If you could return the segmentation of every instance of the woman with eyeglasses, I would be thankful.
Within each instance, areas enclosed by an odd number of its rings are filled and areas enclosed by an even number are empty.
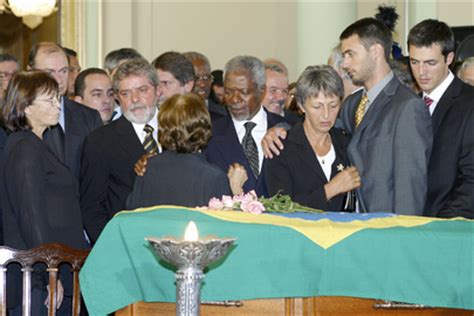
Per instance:
[[[9,84],[3,109],[3,120],[6,128],[10,132],[2,155],[0,167],[0,193],[3,216],[4,244],[17,249],[27,249],[37,247],[43,244],[57,242],[76,248],[86,248],[87,244],[83,231],[76,180],[69,169],[62,163],[42,140],[45,130],[59,123],[60,109],[58,84],[49,74],[39,71],[18,72],[12,79]],[[47,296],[47,274],[43,270],[33,273],[32,284],[32,310],[45,315],[47,311],[43,303]],[[19,314],[21,307],[21,271],[9,269],[8,277],[9,293],[13,295],[7,300],[11,315]],[[67,273],[61,270],[60,279]],[[62,302],[62,295],[59,296],[58,303]],[[62,283],[57,285],[62,289]],[[67,281],[65,287],[68,293]]]

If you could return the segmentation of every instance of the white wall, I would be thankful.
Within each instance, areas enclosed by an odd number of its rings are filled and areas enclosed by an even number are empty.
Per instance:
[[[201,52],[208,56],[214,69],[223,67],[226,61],[238,54],[250,54],[262,59],[273,57],[281,60],[288,66],[290,81],[294,81],[306,65],[325,63],[332,47],[337,44],[339,35],[345,27],[358,18],[375,15],[378,4],[395,5],[401,17],[398,23],[394,37],[404,47],[409,28],[425,18],[438,18],[453,26],[474,24],[474,0],[455,1],[395,0],[378,1],[366,0],[309,1],[303,0],[275,1],[263,0],[252,2],[245,0],[200,1],[194,0],[178,1],[160,0],[100,0],[91,2],[83,2],[88,13],[84,15],[85,31],[83,52],[88,55],[84,60],[84,67],[101,66],[103,58],[109,51],[122,47],[132,47],[137,49],[150,61],[163,52],[173,50],[182,52],[192,50]]]

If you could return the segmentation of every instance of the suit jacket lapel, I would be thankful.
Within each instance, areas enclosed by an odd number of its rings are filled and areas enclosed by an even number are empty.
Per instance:
[[[312,148],[310,143],[306,135],[302,124],[296,124],[292,129],[290,133],[289,140],[293,142],[298,148],[298,152],[301,153],[300,157],[303,162],[307,165],[308,169],[318,176],[323,182],[327,182],[327,179]]]
[[[341,164],[343,168],[349,167],[346,164],[346,162],[344,157],[346,157],[346,152],[345,154],[346,149],[342,146],[343,142],[335,132],[334,128],[330,130],[330,132],[331,136],[336,155],[335,161],[332,166],[331,175],[331,179],[341,171],[342,170],[338,170],[339,164],[340,166]]]
[[[365,115],[361,123],[357,129],[361,130],[365,129],[368,125],[370,125],[377,120],[378,115],[382,110],[389,102],[391,97],[395,94],[396,89],[399,84],[398,80],[395,76],[389,82],[373,101]]]
[[[221,131],[215,131],[219,133],[217,133],[213,136],[217,144],[216,148],[221,154],[225,161],[229,164],[236,162],[240,164],[246,168],[248,174],[249,180],[252,178],[256,181],[256,179],[251,171],[251,169],[238,138],[231,116],[230,115],[225,117],[226,123]]]
[[[67,165],[72,166],[74,165],[74,161],[76,158],[76,154],[74,150],[78,145],[81,141],[81,128],[76,120],[74,119],[76,115],[74,107],[69,106],[69,103],[66,97],[64,97],[64,117],[65,127],[64,136],[65,142],[64,146],[65,150],[65,160]]]
[[[459,79],[455,77],[439,101],[432,116],[433,135],[435,135],[446,113],[450,110],[453,105],[456,98],[460,95],[462,87],[462,83]]]
[[[119,146],[128,154],[126,155],[132,157],[139,153],[144,154],[145,151],[131,123],[122,115],[117,121],[116,128],[115,132],[119,135],[120,141],[118,144],[112,144],[115,146]]]

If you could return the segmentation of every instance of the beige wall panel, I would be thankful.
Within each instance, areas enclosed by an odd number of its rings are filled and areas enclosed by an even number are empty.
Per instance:
[[[311,2],[301,1],[298,4],[298,51],[298,60],[297,71],[299,75],[308,65],[325,64],[333,47],[339,43],[339,35],[348,25],[356,20],[356,1],[345,0],[347,1],[315,1]]]
[[[294,64],[295,34],[295,4],[291,3],[259,2],[255,3],[239,2],[155,2],[153,6],[153,47],[151,56],[146,56],[151,59],[168,50],[186,51],[193,50],[201,52],[208,56],[214,69],[223,67],[226,61],[237,55],[246,54],[253,55],[263,59],[271,56],[280,59],[290,67]]]
[[[465,0],[463,1],[439,1],[437,6],[438,10],[438,19],[439,19],[447,23],[451,26],[463,26],[474,25],[474,0]]]
[[[133,5],[131,1],[103,0],[102,5],[102,11],[103,15],[102,19],[103,27],[102,42],[103,48],[102,55],[101,61],[109,51],[124,47],[133,47],[133,33],[134,29],[133,26]]]

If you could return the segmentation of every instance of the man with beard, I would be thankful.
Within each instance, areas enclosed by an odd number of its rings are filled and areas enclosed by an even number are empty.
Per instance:
[[[191,61],[193,66],[196,78],[194,87],[193,91],[196,93],[205,101],[211,116],[212,121],[228,114],[226,110],[223,106],[217,104],[211,99],[209,97],[213,80],[213,76],[211,74],[211,68],[210,63],[207,57],[201,53],[195,52],[186,52],[182,54]]]
[[[159,149],[156,141],[157,137],[157,105],[160,95],[158,87],[158,81],[155,70],[144,60],[132,60],[120,65],[113,77],[113,87],[119,101],[123,115],[117,120],[96,130],[88,136],[85,142],[82,159],[80,191],[81,195],[81,208],[85,227],[92,243],[96,241],[107,222],[117,212],[124,209],[127,196],[132,191],[135,179],[133,168],[136,161],[146,153],[156,153]]]
[[[361,212],[390,212],[409,215],[421,215],[427,197],[427,168],[432,146],[432,134],[430,113],[422,101],[408,88],[401,84],[390,69],[389,60],[392,44],[391,32],[384,24],[372,18],[364,18],[353,23],[344,30],[340,37],[343,60],[342,67],[349,75],[355,85],[363,86],[363,89],[352,94],[345,99],[340,114],[342,125],[351,138],[348,148],[348,155],[351,162],[357,169],[361,177],[361,186],[356,192],[357,202],[356,209]],[[275,131],[265,136],[264,148],[266,157],[270,158],[284,149],[280,139],[287,135],[281,131]]]
[[[264,164],[263,152],[260,143],[267,129],[285,120],[280,116],[266,111],[261,104],[262,98],[265,92],[265,71],[263,63],[257,58],[249,56],[236,56],[226,64],[224,71],[224,103],[227,107],[230,114],[218,120],[213,123],[213,135],[205,152],[208,161],[215,164],[226,172],[235,162],[241,165],[246,169],[248,178],[244,185],[244,192],[255,190],[258,195],[266,195],[262,165]]]
[[[389,58],[392,45],[391,31],[382,23],[372,18],[365,18],[355,22],[346,28],[340,36],[341,48],[344,59],[342,66],[351,78],[354,84],[364,86],[362,90],[347,97],[342,107],[340,115],[344,129],[352,136],[347,150],[349,158],[361,175],[361,186],[356,192],[359,210],[363,212],[390,212],[409,215],[421,215],[425,203],[427,191],[427,169],[432,143],[431,118],[425,105],[414,93],[399,82],[390,69]]]

